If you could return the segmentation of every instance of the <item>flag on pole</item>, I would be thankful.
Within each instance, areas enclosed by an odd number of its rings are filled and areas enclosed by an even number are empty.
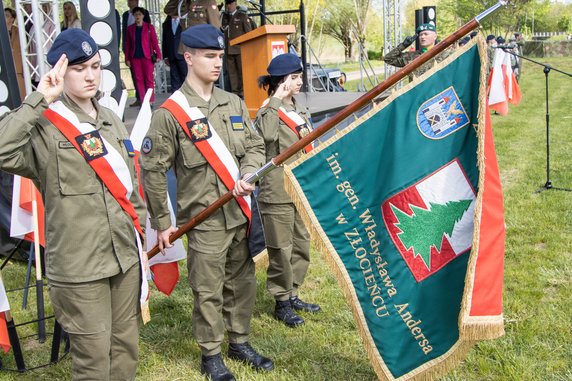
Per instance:
[[[186,252],[180,239],[173,243],[173,247],[166,249],[166,255],[158,254],[149,260],[149,265],[153,276],[153,280],[158,290],[169,296],[179,280],[178,261],[186,258]],[[135,159],[138,181],[139,179],[139,191],[142,198],[144,197],[140,176],[139,157],[140,152],[144,143],[144,139],[150,126],[152,111],[150,105],[150,98],[153,90],[148,89],[130,136],[136,154]],[[156,245],[156,231],[151,228],[148,216],[146,223],[146,246],[148,250]],[[167,196],[169,209],[171,216],[171,221],[175,221],[175,217],[171,201],[169,196]]]
[[[392,94],[378,106],[286,169],[286,186],[312,234],[314,243],[324,254],[350,304],[370,360],[379,378],[385,380],[433,379],[454,366],[462,359],[476,340],[496,338],[504,334],[502,307],[502,288],[504,257],[504,233],[503,202],[487,104],[486,44],[479,36],[408,85]]]
[[[511,55],[502,49],[496,49],[493,61],[493,64],[489,79],[489,107],[501,115],[508,115],[508,103],[517,104],[520,102],[522,97],[519,86],[511,65]]]
[[[40,245],[45,246],[45,236],[44,221],[45,215],[43,202],[40,194],[38,190],[30,179],[16,175],[14,174],[11,218],[10,236],[23,239],[34,242],[34,226],[33,203],[37,202],[37,216],[38,220]]]
[[[10,350],[11,346],[7,326],[6,321],[6,317],[5,312],[10,310],[9,304],[3,283],[2,277],[0,272],[0,348],[6,353]]]

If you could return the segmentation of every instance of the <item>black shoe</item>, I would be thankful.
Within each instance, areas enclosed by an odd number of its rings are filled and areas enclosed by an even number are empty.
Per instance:
[[[269,371],[274,369],[274,365],[271,359],[265,357],[257,353],[248,342],[240,344],[230,343],[228,350],[228,357],[232,359],[238,360],[246,363],[253,367],[255,370]]]
[[[236,380],[232,373],[228,369],[225,365],[222,358],[220,353],[210,356],[202,356],[201,370],[201,374],[205,375],[209,379],[212,381],[234,381]]]
[[[292,306],[293,309],[299,311],[303,311],[315,313],[320,311],[321,309],[320,305],[315,304],[307,303],[298,298],[298,296],[295,296],[290,298],[290,302]]]
[[[284,301],[276,301],[274,316],[277,320],[284,322],[289,328],[294,328],[300,325],[305,324],[303,318],[296,314],[292,307],[290,300]]]
[[[135,101],[128,106],[130,107],[140,107],[142,103],[138,100]]]

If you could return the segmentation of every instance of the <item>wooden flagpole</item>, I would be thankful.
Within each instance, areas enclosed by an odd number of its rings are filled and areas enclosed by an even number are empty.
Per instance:
[[[310,133],[295,143],[286,150],[275,157],[244,181],[254,183],[279,166],[299,151],[342,121],[371,102],[374,98],[390,88],[427,62],[452,45],[458,40],[480,26],[480,21],[503,6],[507,4],[508,0],[499,0],[497,4],[484,11],[431,49],[418,57],[368,92],[347,106]],[[228,202],[234,197],[231,190],[221,197],[179,228],[170,237],[169,242],[173,242],[202,222],[218,209]],[[156,246],[147,253],[149,259],[159,253],[159,248]]]
[[[45,342],[46,338],[44,307],[43,286],[42,270],[40,246],[40,231],[39,227],[38,204],[36,196],[36,190],[35,186],[32,190],[32,207],[33,221],[34,243],[35,273],[36,271],[36,299],[38,323],[38,339],[40,343]]]

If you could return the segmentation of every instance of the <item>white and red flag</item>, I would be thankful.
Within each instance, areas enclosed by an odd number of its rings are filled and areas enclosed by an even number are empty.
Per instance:
[[[511,55],[501,49],[496,49],[492,68],[489,79],[489,90],[488,94],[489,108],[504,116],[508,114],[508,103],[517,104],[520,102],[522,97],[520,89],[511,65]]]
[[[37,221],[39,233],[39,241],[40,245],[45,246],[44,225],[44,205],[40,193],[31,180],[27,178],[16,175],[15,174],[13,184],[12,208],[11,215],[11,219],[10,236],[23,239],[34,242],[34,228],[35,220]]]
[[[10,310],[9,304],[3,283],[1,273],[0,275],[0,348],[6,353],[10,350],[11,346],[9,338],[7,326],[6,321],[6,317],[5,312]]]

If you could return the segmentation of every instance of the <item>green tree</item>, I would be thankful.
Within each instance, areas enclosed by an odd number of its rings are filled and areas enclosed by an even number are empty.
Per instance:
[[[346,61],[350,60],[352,55],[353,41],[351,32],[356,15],[354,5],[345,0],[333,0],[328,3],[328,7],[323,10],[322,22],[323,28],[323,33],[332,37],[336,40],[341,43],[344,48],[344,56]]]
[[[521,30],[528,11],[534,7],[536,0],[511,0],[509,4],[483,20],[482,27],[487,34],[492,33],[496,35],[507,35],[512,31]],[[484,0],[480,1],[468,0],[442,0],[440,10],[450,13],[454,18],[457,27],[461,26],[485,10],[498,2],[497,0]]]
[[[413,212],[411,216],[391,205],[393,211],[398,220],[397,226],[402,232],[398,236],[405,248],[414,250],[414,257],[420,256],[428,269],[431,270],[431,261],[430,254],[432,246],[441,252],[441,245],[444,233],[451,237],[455,225],[462,217],[469,207],[472,201],[468,200],[453,201],[445,204],[439,204],[429,203],[429,209],[425,209],[410,205]]]
[[[570,17],[568,16],[561,16],[558,21],[557,23],[558,31],[568,31],[570,27]]]

